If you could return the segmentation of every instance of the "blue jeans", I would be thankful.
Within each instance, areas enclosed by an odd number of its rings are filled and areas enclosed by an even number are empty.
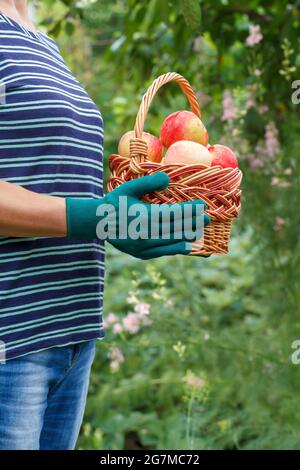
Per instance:
[[[5,364],[0,364],[0,450],[70,450],[74,449],[82,422],[89,382],[90,369],[95,353],[95,339],[64,347],[55,347],[10,360]]]

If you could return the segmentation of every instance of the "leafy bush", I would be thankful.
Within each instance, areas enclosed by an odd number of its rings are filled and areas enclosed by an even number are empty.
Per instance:
[[[129,449],[147,448],[170,449],[200,449],[297,448],[298,442],[297,431],[300,415],[297,411],[295,389],[299,381],[296,369],[288,360],[290,335],[285,322],[269,322],[273,314],[265,298],[257,291],[250,235],[243,235],[233,240],[231,256],[205,260],[178,257],[167,261],[163,259],[151,262],[136,262],[114,251],[109,253],[107,263],[106,318],[108,322],[105,341],[100,344],[94,366],[84,428],[78,448]],[[153,322],[149,325],[127,320],[133,310],[139,311],[141,302],[150,306],[150,313],[145,316]],[[117,348],[120,361],[109,355]],[[124,328],[122,332],[114,333],[115,324]]]

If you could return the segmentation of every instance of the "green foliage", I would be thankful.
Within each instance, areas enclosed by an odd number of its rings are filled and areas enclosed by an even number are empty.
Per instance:
[[[191,449],[298,448],[297,430],[300,415],[294,407],[297,397],[292,391],[299,386],[298,369],[289,362],[290,333],[287,329],[288,315],[283,311],[280,323],[256,286],[254,254],[249,233],[235,239],[231,246],[232,253],[230,257],[202,260],[175,258],[166,262],[162,259],[150,264],[127,259],[114,251],[108,252],[107,275],[106,311],[115,313],[121,321],[132,307],[127,301],[128,294],[151,304],[152,325],[143,328],[136,334],[115,335],[108,327],[105,342],[100,343],[95,363],[86,414],[86,423],[79,444],[81,448],[99,448],[99,443],[94,441],[95,433],[101,433],[101,448],[108,449],[138,448]],[[107,351],[115,344],[124,352],[125,360],[116,373],[110,370]],[[203,380],[194,387],[185,381],[190,373]]]
[[[290,360],[292,342],[300,337],[300,261],[299,232],[300,134],[299,105],[292,103],[292,82],[300,77],[300,13],[299,2],[261,0],[207,2],[194,0],[118,0],[107,5],[103,0],[83,2],[51,2],[50,16],[44,2],[40,13],[42,26],[57,37],[65,59],[100,107],[105,123],[105,161],[115,152],[122,133],[133,128],[137,111],[143,94],[156,76],[169,71],[178,71],[190,81],[202,105],[203,119],[210,134],[210,143],[223,142],[237,151],[243,173],[243,206],[240,218],[233,225],[230,255],[206,259],[179,257],[144,263],[111,250],[108,254],[105,301],[105,318],[112,311],[121,322],[134,307],[127,300],[128,294],[151,306],[151,325],[141,327],[135,335],[125,332],[116,335],[109,326],[105,341],[100,342],[91,380],[91,385],[85,421],[79,444],[79,448],[128,449],[149,448],[168,449],[299,449],[298,433],[300,417],[297,404],[300,383],[298,369]],[[188,103],[177,84],[169,84],[159,90],[151,104],[145,130],[157,134],[164,117],[175,110],[187,108]],[[117,346],[125,357],[117,370],[111,370],[111,350]],[[245,44],[254,25],[254,44]]]
[[[183,0],[181,4],[182,13],[183,13],[187,26],[191,27],[191,29],[195,32],[199,32],[201,24],[201,10],[199,2],[199,0]]]

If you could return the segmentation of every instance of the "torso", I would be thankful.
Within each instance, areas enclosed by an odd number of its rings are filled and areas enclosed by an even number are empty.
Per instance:
[[[102,114],[66,65],[55,42],[43,33],[28,30],[4,15],[0,13],[0,79],[1,93],[0,116],[0,178],[22,186],[35,192],[65,197],[101,197],[103,193],[103,145],[104,139]],[[104,266],[104,251],[102,242],[89,243],[50,238],[16,239],[3,237],[0,241],[0,339],[6,343],[8,359],[13,357],[49,347],[104,336],[101,316]]]

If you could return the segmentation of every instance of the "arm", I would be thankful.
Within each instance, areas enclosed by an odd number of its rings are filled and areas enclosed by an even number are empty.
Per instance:
[[[63,198],[35,193],[17,185],[0,180],[0,236],[25,237],[65,237],[67,232],[66,223],[66,210],[65,199]]]
[[[198,219],[197,207],[205,208],[205,203],[201,199],[178,203],[180,211],[175,220],[169,222],[162,217],[154,221],[152,217],[152,204],[145,203],[140,199],[143,195],[153,191],[166,189],[170,181],[169,177],[165,173],[159,172],[150,176],[143,177],[124,183],[102,198],[62,198],[35,193],[13,184],[0,181],[0,236],[27,237],[65,237],[89,240],[94,240],[98,238],[97,227],[99,221],[105,221],[105,216],[101,212],[98,216],[98,210],[101,205],[105,212],[108,206],[110,215],[117,215],[114,223],[120,228],[118,215],[124,210],[120,203],[121,197],[125,197],[128,206],[124,224],[129,224],[131,209],[138,205],[142,216],[140,222],[148,235],[144,237],[132,237],[128,234],[124,239],[118,235],[100,236],[103,240],[107,240],[119,250],[141,259],[149,259],[167,255],[186,254],[191,252],[191,242],[197,240],[196,233],[192,230]],[[183,221],[188,222],[189,229],[188,234],[182,231]],[[160,209],[165,209],[165,214],[173,204],[160,204]],[[204,213],[204,226],[210,223],[209,217]],[[154,227],[156,235],[151,235]],[[190,206],[190,211],[186,212],[187,206]],[[163,236],[167,233],[167,237]]]

